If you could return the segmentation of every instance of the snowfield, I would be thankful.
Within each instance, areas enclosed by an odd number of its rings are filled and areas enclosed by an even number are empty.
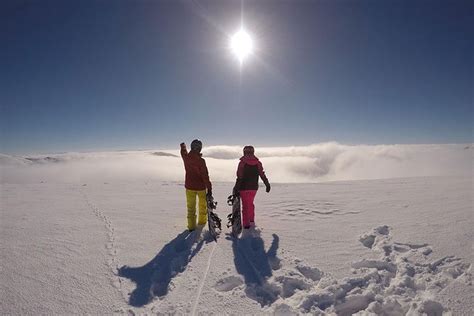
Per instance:
[[[270,155],[262,158],[273,189],[268,195],[261,189],[256,198],[256,228],[244,231],[240,239],[232,238],[225,224],[230,208],[225,202],[232,189],[233,182],[214,182],[214,196],[218,203],[217,212],[224,224],[217,243],[211,240],[206,227],[191,233],[186,232],[185,194],[182,181],[182,161],[171,151],[16,156],[0,155],[1,176],[0,251],[0,314],[136,314],[245,315],[250,314],[375,315],[471,315],[474,311],[472,276],[473,250],[473,201],[472,146],[447,145],[434,156],[428,147],[404,149],[394,148],[383,151],[384,160],[374,154],[367,160],[356,159],[342,169],[338,169],[348,156],[346,149],[328,158],[320,152],[287,152],[284,159],[295,157],[313,159],[313,164],[304,165],[312,174],[314,182],[335,178],[340,181],[313,183],[280,183],[271,180],[293,172],[291,182],[297,182],[300,172],[290,163],[282,166],[279,176],[272,178],[272,172],[278,173],[274,163],[279,157]],[[216,158],[206,158],[212,178],[233,177],[237,161],[228,151],[221,150]],[[384,179],[362,180],[354,167],[371,165],[376,170],[385,166]],[[396,178],[392,173],[411,168],[415,177]],[[433,174],[435,168],[447,165],[444,175]],[[432,157],[426,163],[427,169],[415,171],[423,165],[421,157]],[[315,175],[322,165],[313,166],[322,160],[326,169]],[[352,154],[363,149],[351,148]]]

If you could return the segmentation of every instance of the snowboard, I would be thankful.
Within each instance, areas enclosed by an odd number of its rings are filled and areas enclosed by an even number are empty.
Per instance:
[[[241,209],[240,196],[236,195],[230,195],[227,202],[229,206],[232,206],[232,213],[229,214],[227,218],[228,218],[228,222],[227,227],[232,227],[232,235],[237,238],[242,231],[241,213]]]
[[[212,196],[207,196],[206,201],[207,199],[207,216],[209,233],[214,240],[217,241],[217,237],[218,233],[216,229],[222,230],[221,229],[221,221],[217,214],[213,211],[215,210],[217,206],[217,202],[215,202]]]

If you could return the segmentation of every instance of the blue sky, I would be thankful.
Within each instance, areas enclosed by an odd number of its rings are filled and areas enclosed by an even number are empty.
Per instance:
[[[473,5],[472,1],[244,1],[192,1],[17,1],[0,2],[0,60],[1,152],[8,153],[158,148],[174,148],[181,142],[201,138],[205,145],[231,144],[248,144],[272,146],[300,145],[329,141],[353,144],[428,143],[472,143],[473,101]],[[256,53],[241,68],[228,50],[228,36],[240,27],[242,6],[245,27],[254,35]]]

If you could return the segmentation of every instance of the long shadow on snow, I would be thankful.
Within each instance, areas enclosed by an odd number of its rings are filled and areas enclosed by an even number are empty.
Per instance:
[[[211,242],[210,238],[200,239],[202,228],[189,233],[186,229],[162,248],[154,258],[142,267],[130,267],[125,265],[118,270],[119,276],[127,278],[136,283],[136,288],[131,294],[129,300],[129,304],[136,307],[141,307],[149,303],[155,296],[160,297],[165,296],[168,292],[168,286],[174,276],[184,271],[191,260],[200,250],[204,242]]]
[[[277,256],[277,251],[279,244],[279,235],[273,234],[273,240],[270,248],[265,252],[264,242],[260,235],[260,231],[252,229],[243,231],[241,238],[236,238],[228,237],[232,242],[232,246],[234,257],[234,262],[237,272],[243,276],[246,286],[245,292],[248,297],[260,303],[262,307],[266,305],[271,305],[278,297],[280,289],[268,282],[268,278],[272,276],[272,271],[280,268],[280,260]]]

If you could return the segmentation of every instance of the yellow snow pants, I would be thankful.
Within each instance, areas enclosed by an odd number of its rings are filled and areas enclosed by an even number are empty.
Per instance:
[[[198,225],[202,225],[206,224],[207,220],[207,207],[206,194],[206,190],[197,191],[195,190],[190,190],[186,189],[187,209],[188,230],[194,230],[196,227],[196,195],[199,199],[199,208]]]

